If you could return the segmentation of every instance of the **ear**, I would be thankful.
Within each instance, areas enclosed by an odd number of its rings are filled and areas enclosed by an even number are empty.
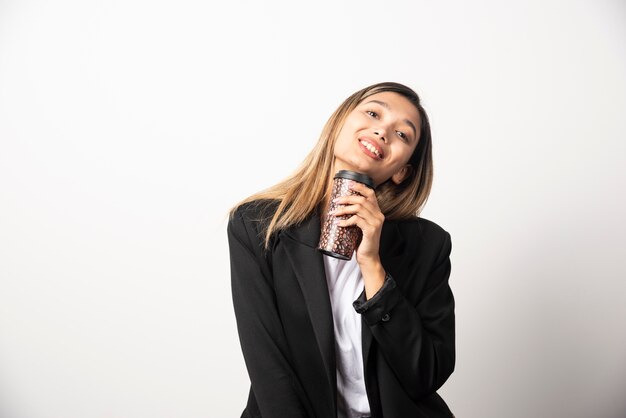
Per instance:
[[[398,185],[408,177],[411,173],[413,168],[410,164],[406,164],[406,165],[399,169],[391,178],[394,183]]]

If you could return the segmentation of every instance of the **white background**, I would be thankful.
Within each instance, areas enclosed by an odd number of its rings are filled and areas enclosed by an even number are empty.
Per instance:
[[[435,169],[435,186],[423,215],[450,232],[453,240],[451,285],[457,302],[457,367],[439,392],[458,417],[620,418],[626,416],[626,221],[626,116],[626,4],[622,1],[431,2],[423,1],[212,2],[202,1],[18,1],[0,0],[0,417],[5,418],[161,418],[240,417],[250,385],[239,345],[232,305],[226,233],[226,212],[233,203],[288,176],[314,145],[328,116],[350,93],[378,81],[397,81],[413,87],[421,96],[432,123]]]

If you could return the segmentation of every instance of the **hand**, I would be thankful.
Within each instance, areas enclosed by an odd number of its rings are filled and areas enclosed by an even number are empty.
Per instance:
[[[355,225],[362,230],[362,238],[356,250],[356,258],[361,270],[364,283],[366,299],[373,297],[383,285],[385,277],[385,273],[380,260],[379,252],[381,231],[385,218],[379,207],[374,190],[358,182],[350,181],[349,188],[361,194],[341,197],[334,202],[343,206],[337,208],[332,214],[336,216],[353,214],[352,216],[337,223],[341,227]]]
[[[341,197],[336,200],[337,205],[347,205],[339,207],[331,214],[336,216],[353,214],[349,218],[338,222],[338,226],[344,227],[352,225],[358,226],[362,231],[363,236],[356,251],[357,262],[362,266],[366,265],[371,266],[380,263],[379,251],[381,231],[385,218],[378,205],[377,199],[374,190],[358,182],[350,181],[349,189],[362,194]]]

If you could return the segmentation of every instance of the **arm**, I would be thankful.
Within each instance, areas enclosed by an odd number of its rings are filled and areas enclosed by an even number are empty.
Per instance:
[[[362,315],[377,342],[384,357],[412,398],[416,401],[433,393],[441,387],[454,370],[455,362],[455,337],[454,298],[448,282],[451,269],[450,257],[451,249],[451,240],[449,232],[445,232],[442,247],[434,262],[417,306],[411,305],[401,292],[393,278],[387,273],[383,287],[372,297],[366,300],[364,291],[353,304],[356,311]]]
[[[233,303],[241,346],[254,394],[263,418],[304,418],[309,417],[301,400],[307,398],[289,362],[287,345],[279,315],[276,306],[270,271],[265,262],[254,227],[249,231],[239,210],[235,215],[229,222],[227,229],[230,253],[231,281]]]

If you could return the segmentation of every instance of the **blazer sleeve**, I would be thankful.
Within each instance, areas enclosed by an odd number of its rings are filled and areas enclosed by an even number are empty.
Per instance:
[[[270,270],[263,256],[261,244],[256,235],[256,228],[246,224],[241,213],[238,210],[228,224],[227,231],[229,243],[232,297],[241,347],[255,397],[260,411],[263,418],[282,418],[286,417],[301,418],[309,417],[302,401],[306,396],[288,360],[287,344],[282,325],[276,306]]]
[[[364,291],[353,304],[356,311],[361,314],[369,327],[384,357],[412,399],[416,402],[438,390],[453,372],[455,365],[455,321],[454,312],[455,302],[449,283],[451,268],[450,256],[451,250],[451,238],[449,232],[445,231],[443,243],[432,268],[417,306],[413,306],[404,296],[391,275],[387,272],[384,284],[374,296],[366,300]]]

